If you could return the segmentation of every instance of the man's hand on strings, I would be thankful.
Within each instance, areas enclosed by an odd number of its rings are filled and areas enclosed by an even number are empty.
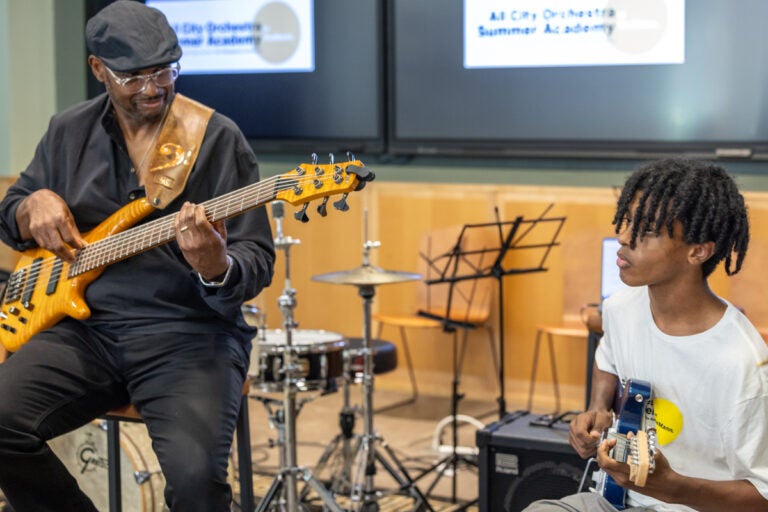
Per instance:
[[[223,221],[214,223],[208,221],[204,207],[186,201],[173,222],[176,230],[177,242],[187,262],[207,281],[215,281],[221,278],[226,273],[228,266],[226,239],[227,235],[225,226]]]
[[[69,208],[62,198],[51,190],[41,189],[32,193],[21,202],[16,213],[16,222],[23,240],[34,239],[38,246],[51,252],[63,260],[70,262],[74,261],[78,250],[87,245],[77,227],[73,216]]]

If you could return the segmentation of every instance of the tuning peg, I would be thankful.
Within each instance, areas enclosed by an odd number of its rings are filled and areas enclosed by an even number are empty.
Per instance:
[[[317,208],[317,212],[323,217],[327,217],[327,204],[330,197],[331,196],[328,196],[324,197],[321,203]]]
[[[344,193],[341,198],[341,199],[333,203],[334,208],[340,211],[345,211],[349,210],[349,206],[346,201],[348,196],[348,193]]]
[[[348,161],[350,161],[350,162],[355,160],[355,156],[351,151],[347,151],[346,154]]]
[[[309,221],[309,217],[306,215],[306,211],[309,205],[309,203],[305,203],[302,208],[298,211],[294,213],[294,218],[299,221],[303,223],[305,223]]]
[[[332,166],[335,162],[335,158],[333,153],[329,153],[328,158],[329,156],[329,162]]]
[[[312,153],[311,155],[312,163],[313,165],[317,165],[319,159],[317,153]]]

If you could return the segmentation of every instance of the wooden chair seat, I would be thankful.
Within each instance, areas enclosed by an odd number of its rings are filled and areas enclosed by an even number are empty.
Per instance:
[[[117,418],[121,420],[132,420],[141,421],[142,419],[134,405],[129,404],[127,405],[113,410],[107,413],[105,417],[113,417]]]
[[[401,315],[403,316],[388,314],[374,314],[372,316],[374,320],[382,323],[398,327],[409,328],[427,328],[432,329],[442,327],[442,322],[428,318],[411,315]]]
[[[535,387],[539,353],[542,337],[546,337],[549,353],[550,368],[554,390],[556,406],[556,412],[560,412],[561,406],[557,368],[555,357],[554,344],[554,338],[563,338],[578,341],[587,341],[589,336],[589,330],[585,324],[578,325],[541,325],[537,326],[533,359],[527,406],[528,411],[532,410],[532,406]]]

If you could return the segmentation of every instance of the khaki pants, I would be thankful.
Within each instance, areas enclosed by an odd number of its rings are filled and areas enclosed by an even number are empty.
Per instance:
[[[526,507],[523,512],[617,512],[615,508],[599,494],[590,492],[584,492],[564,497],[559,500],[539,500]],[[634,507],[625,509],[625,512],[633,512],[650,511],[654,509],[643,507]]]

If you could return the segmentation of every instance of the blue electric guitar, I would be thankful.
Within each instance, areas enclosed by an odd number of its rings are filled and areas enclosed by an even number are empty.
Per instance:
[[[614,407],[614,411],[619,411],[616,421],[606,434],[605,438],[618,440],[610,454],[615,460],[627,463],[630,467],[630,480],[637,486],[644,486],[647,478],[654,471],[655,433],[655,425],[651,395],[651,386],[648,382],[637,380],[628,380],[619,396],[618,404]],[[614,479],[601,470],[597,476],[596,490],[618,510],[625,510],[626,489],[618,485]]]

